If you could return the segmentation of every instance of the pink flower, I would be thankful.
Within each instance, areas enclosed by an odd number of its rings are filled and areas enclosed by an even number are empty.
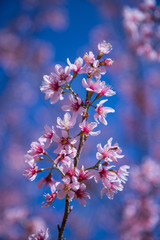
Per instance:
[[[53,74],[56,78],[58,75],[58,80],[59,82],[64,84],[65,83],[71,81],[73,77],[70,73],[71,71],[70,67],[66,66],[64,70],[61,65],[57,64],[55,66],[55,70],[56,74],[53,73]]]
[[[100,52],[100,53],[104,55],[104,54],[108,54],[112,49],[112,45],[110,43],[106,43],[105,41],[102,42],[98,44],[98,49]]]
[[[28,154],[27,153],[24,157],[25,159],[25,163],[29,164],[30,166],[36,164],[37,159],[38,161],[39,156],[36,156],[34,157]]]
[[[117,158],[123,158],[124,156],[125,155],[120,155],[120,154],[122,151],[120,147],[119,147],[117,143],[112,146],[111,147],[112,139],[114,138],[110,138],[108,141],[108,142],[104,147],[103,149],[101,145],[102,144],[99,144],[97,145],[98,151],[96,155],[97,159],[99,160],[104,159],[104,161],[108,161],[113,162],[111,161],[117,162]]]
[[[55,160],[54,162],[56,165],[61,162],[63,165],[69,165],[72,160],[70,157],[64,154],[58,154],[58,155]]]
[[[32,181],[36,178],[37,174],[38,173],[42,171],[44,169],[38,169],[38,165],[37,167],[35,163],[30,163],[32,162],[29,163],[30,167],[24,171],[23,175],[31,181]]]
[[[125,17],[125,21],[128,21],[130,23],[134,22],[134,23],[138,24],[136,23],[143,21],[145,18],[145,14],[140,10],[135,8],[131,8],[127,6],[127,7],[124,8],[124,12],[123,13]]]
[[[47,153],[46,152],[44,149],[44,145],[40,143],[36,142],[32,142],[31,144],[31,148],[27,153],[32,156],[35,157],[39,156],[40,155]]]
[[[88,197],[90,200],[90,196],[86,191],[85,193],[86,185],[83,183],[82,183],[79,188],[75,193],[75,198],[79,200],[79,203],[83,205],[85,207],[86,206],[86,202],[84,198]]]
[[[115,110],[111,108],[102,106],[106,101],[109,101],[107,100],[101,100],[97,105],[96,110],[95,108],[96,114],[94,116],[95,121],[98,123],[99,123],[98,120],[99,117],[100,122],[104,124],[105,125],[107,125],[107,122],[105,118],[107,113],[114,112],[115,112]]]
[[[80,57],[76,59],[74,63],[75,64],[71,64],[70,60],[68,59],[70,58],[67,58],[67,62],[71,70],[72,70],[76,73],[80,73],[78,74],[84,73],[82,65],[83,65],[83,59]]]
[[[54,127],[52,125],[52,129],[48,126],[47,125],[44,127],[45,131],[44,135],[39,138],[39,142],[45,144],[45,148],[48,148],[53,141],[53,136],[55,133]]]
[[[76,118],[78,114],[82,115],[85,110],[82,106],[82,99],[78,97],[74,98],[76,97],[73,97],[72,93],[69,97],[69,98],[71,102],[69,105],[63,105],[62,108],[63,111],[72,111],[73,113],[73,118]]]
[[[44,187],[45,184],[46,186],[49,185],[51,187],[57,182],[52,178],[50,174],[48,176],[43,178],[38,182],[37,187],[40,188]]]
[[[81,127],[82,134],[89,135],[89,134],[93,136],[95,136],[99,135],[101,131],[94,132],[92,131],[96,126],[97,128],[97,123],[93,122],[89,123],[86,122],[86,119],[84,119],[82,123],[79,124],[80,129]]]
[[[45,233],[43,230],[38,231],[38,233],[30,235],[28,239],[29,240],[47,240],[49,237],[48,228]]]
[[[86,179],[90,179],[95,176],[94,175],[94,174],[92,170],[85,170],[83,164],[81,168],[77,170],[78,172],[79,181],[88,180]]]
[[[94,63],[95,59],[95,57],[92,51],[91,51],[88,53],[90,54],[86,53],[83,58],[85,62],[85,63],[92,64]]]
[[[105,68],[100,66],[99,61],[100,60],[95,60],[93,64],[91,65],[93,66],[90,66],[86,67],[86,71],[88,76],[90,76],[95,75],[93,76],[97,79],[95,80],[99,80],[101,79],[101,75],[104,75],[106,73],[106,69]]]
[[[54,203],[55,200],[57,196],[57,192],[52,192],[54,193],[50,194],[49,193],[44,195],[44,197],[47,199],[42,203],[44,203],[46,204],[42,206],[44,207],[47,207],[51,205],[53,203]]]
[[[103,197],[104,193],[106,194],[109,199],[113,199],[115,193],[117,193],[117,191],[122,191],[123,189],[123,185],[118,181],[110,182],[112,181],[107,181],[106,183],[105,181],[105,186],[101,191],[101,198]]]
[[[59,81],[52,73],[50,76],[44,75],[42,85],[40,88],[40,90],[46,94],[45,99],[49,99],[50,97],[50,101],[52,105],[53,104],[56,103],[59,99],[61,100],[63,99],[62,94],[63,91],[61,87],[62,83],[60,82]]]
[[[76,122],[75,118],[71,118],[71,115],[68,113],[67,112],[64,116],[64,120],[62,120],[59,116],[57,119],[57,124],[58,122],[57,128],[68,130],[72,128],[74,127],[72,126],[74,126]]]
[[[107,182],[110,181],[115,181],[117,177],[116,175],[117,174],[108,170],[112,167],[114,166],[102,167],[102,166],[100,163],[98,167],[98,171],[95,175],[94,177],[96,184],[102,177],[102,182],[104,186],[107,180]]]
[[[74,144],[78,141],[74,138],[72,139],[68,137],[68,133],[67,132],[63,130],[62,132],[62,136],[61,139],[58,135],[54,135],[53,138],[55,142],[59,143],[59,146],[58,147],[54,152],[58,154],[63,154],[68,155],[66,154],[70,155],[71,153],[71,157],[75,157],[76,155],[77,150],[76,149],[74,146]]]
[[[82,84],[84,88],[86,88],[87,91],[96,92],[94,93],[99,93],[101,90],[101,82],[99,81],[94,82],[96,81],[94,81],[90,78],[88,78],[86,82],[85,78],[82,79]]]
[[[74,167],[74,163],[72,159],[69,163],[68,161],[68,164],[62,164],[60,168],[61,168],[62,172],[66,174],[64,175],[66,175],[72,178],[73,177],[77,176],[78,174],[77,168]]]
[[[75,192],[76,191],[79,189],[79,183],[78,183],[76,178],[74,177],[72,177],[72,183],[70,178],[71,177],[67,176],[63,178],[64,185],[63,183],[59,183],[57,186],[57,190],[59,190],[58,195],[57,193],[57,198],[60,199],[62,199],[66,197],[66,194],[70,199],[71,201],[74,198]]]
[[[143,4],[142,5],[143,9],[147,10],[150,9],[148,10],[153,9],[156,7],[156,0],[145,0]]]
[[[124,165],[120,167],[117,172],[118,180],[121,182],[126,183],[127,179],[126,177],[130,175],[129,174],[128,169],[131,168],[127,165]]]
[[[111,86],[106,86],[106,84],[104,81],[102,82],[101,83],[100,89],[101,88],[99,92],[99,95],[100,97],[104,95],[104,96],[109,97],[115,95],[115,93],[111,88]]]
[[[42,206],[44,207],[47,207],[51,205],[53,203],[54,203],[55,198],[56,200],[57,194],[57,189],[56,189],[58,185],[60,182],[54,181],[56,180],[51,179],[52,183],[48,183],[50,184],[50,188],[52,193],[50,195],[49,193],[44,195],[44,197],[47,199],[42,203],[44,203],[46,204]]]

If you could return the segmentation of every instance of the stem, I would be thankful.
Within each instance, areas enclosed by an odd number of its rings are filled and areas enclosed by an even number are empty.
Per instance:
[[[90,167],[84,170],[89,170],[93,169],[98,168],[98,167],[100,163],[103,158],[97,162],[93,167]]]
[[[76,157],[74,159],[74,167],[77,167],[78,165],[79,160],[82,149],[84,144],[86,140],[83,134],[80,136],[80,140],[78,148]],[[85,102],[85,104],[87,100],[90,100],[90,94],[88,90],[87,92]],[[83,121],[85,117],[82,117],[82,121]],[[87,111],[88,113],[88,109],[89,109],[88,107]]]
[[[53,163],[53,167],[54,165],[56,169],[59,170],[62,175],[65,176],[65,175],[58,166],[58,165],[55,164],[53,159],[46,153],[45,154]],[[53,168],[52,167],[52,169],[53,169]]]
[[[42,158],[36,161],[42,161],[43,160],[48,161],[53,163],[54,162],[50,160],[45,158]]]
[[[77,167],[78,165],[78,163],[82,149],[85,142],[84,135],[81,135],[79,144],[77,154],[75,158],[74,159],[74,167]]]
[[[75,97],[77,100],[77,95],[76,94],[68,83],[66,84],[68,88]]]
[[[77,75],[76,71],[75,73],[74,71],[73,76],[72,80],[71,80],[69,85],[71,86],[72,83],[74,79]]]
[[[62,240],[63,239],[63,235],[64,231],[67,221],[69,214],[70,213],[72,209],[69,209],[69,205],[70,203],[68,198],[66,196],[65,210],[61,226],[60,228],[58,224],[58,228],[59,234],[58,236],[58,240]]]

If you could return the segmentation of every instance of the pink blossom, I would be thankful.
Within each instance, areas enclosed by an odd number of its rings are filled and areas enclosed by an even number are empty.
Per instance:
[[[67,157],[74,158],[76,156],[77,152],[77,150],[76,148],[72,143],[70,148],[69,146],[70,150],[69,148],[69,153],[67,153],[66,148],[64,145],[62,148],[61,144],[57,147],[60,148],[61,148],[60,153],[57,153],[58,152],[57,148],[56,151],[55,149],[56,153],[61,155],[65,157],[61,160],[63,164],[64,160],[65,162],[68,161],[70,160],[65,158]]]
[[[114,166],[102,167],[102,166],[100,163],[98,167],[98,172],[94,174],[96,175],[94,177],[96,184],[102,177],[102,182],[104,186],[107,180],[107,182],[110,181],[115,181],[117,177],[116,175],[117,174],[111,171],[108,170],[112,167]]]
[[[58,182],[54,180],[51,178],[50,177],[50,181],[49,178],[48,179],[50,183],[48,184],[50,184],[50,188],[52,193],[50,195],[49,193],[44,195],[44,197],[47,199],[42,203],[44,203],[46,204],[42,206],[44,207],[47,207],[51,205],[53,203],[57,196],[57,189],[56,189],[58,185],[60,182]]]
[[[85,78],[82,79],[82,84],[84,88],[86,88],[87,91],[96,92],[94,93],[99,93],[101,90],[101,82],[99,81],[94,81],[90,78],[88,78],[86,82]]]
[[[79,188],[75,193],[75,198],[77,198],[78,199],[80,204],[81,204],[85,207],[86,206],[86,202],[84,198],[88,197],[90,200],[90,196],[86,191],[85,193],[86,185],[83,183],[82,183]]]
[[[36,157],[40,155],[47,153],[46,152],[44,149],[44,145],[41,143],[36,142],[32,142],[31,144],[31,148],[28,152],[28,154],[34,157]]]
[[[42,206],[44,207],[47,207],[51,205],[53,203],[54,203],[55,200],[57,196],[57,192],[52,192],[54,193],[50,194],[49,193],[44,195],[44,197],[47,199],[42,203],[44,203],[46,204]]]
[[[127,179],[126,177],[129,175],[128,169],[131,168],[127,165],[124,165],[120,167],[117,172],[118,180],[124,183],[126,183]]]
[[[74,163],[73,160],[69,162],[67,163],[69,164],[62,164],[61,167],[63,173],[66,173],[64,174],[72,178],[73,177],[77,176],[78,174],[77,168],[74,167]]]
[[[128,235],[127,240],[142,239],[143,235],[145,237],[143,239],[147,239],[147,236],[152,236],[147,234],[149,232],[153,233],[154,229],[159,222],[159,206],[155,201],[155,197],[154,193],[151,197],[151,195],[146,196],[140,195],[138,199],[136,198],[128,199],[128,200],[125,205],[123,216],[124,221],[123,219],[122,225],[124,230],[123,234],[123,238]],[[149,239],[154,239],[156,238],[152,237]],[[131,238],[129,237],[130,235],[131,233]]]
[[[50,187],[54,185],[56,182],[51,176],[50,173],[48,176],[41,179],[40,180],[37,185],[38,188],[40,188],[44,187],[45,184],[46,186],[49,185]]]
[[[85,63],[92,64],[94,63],[95,59],[95,57],[92,51],[91,51],[88,53],[90,54],[86,53],[83,58],[85,62]]]
[[[88,180],[86,179],[90,179],[95,176],[94,175],[94,174],[92,170],[85,170],[83,164],[81,168],[77,170],[78,172],[79,181]]]
[[[107,182],[105,182],[105,186],[101,191],[101,198],[103,197],[104,193],[106,194],[109,199],[113,199],[115,193],[117,193],[117,191],[122,191],[123,189],[123,185],[118,181],[111,182],[109,181]]]
[[[144,3],[142,5],[143,9],[147,9],[145,10],[150,9],[148,10],[153,9],[156,7],[156,0],[144,0]]]
[[[96,126],[97,128],[97,123],[95,122],[87,123],[85,118],[82,123],[79,124],[80,129],[81,127],[82,134],[89,135],[89,134],[93,136],[95,136],[99,135],[101,131],[92,132],[94,131],[92,131]]]
[[[70,199],[71,201],[74,197],[75,193],[74,191],[77,191],[79,188],[79,183],[78,183],[76,178],[74,177],[72,177],[72,183],[70,178],[71,177],[67,176],[63,178],[64,185],[63,183],[59,183],[57,186],[57,190],[59,190],[58,195],[57,193],[57,198],[60,199],[62,199],[66,197],[66,194]]]
[[[71,115],[68,113],[67,112],[64,116],[64,120],[62,120],[59,116],[57,119],[57,124],[58,122],[57,128],[68,130],[72,128],[74,127],[72,126],[74,126],[76,122],[75,118],[71,118]]]
[[[98,120],[99,117],[99,121],[103,123],[105,125],[107,125],[107,122],[105,118],[107,113],[113,112],[111,113],[115,112],[115,110],[109,107],[107,107],[101,106],[107,101],[109,100],[101,100],[97,105],[96,110],[95,108],[96,114],[94,116],[95,121],[98,123],[99,123]]]
[[[143,12],[136,8],[131,8],[127,6],[127,7],[124,8],[124,12],[125,18],[128,22],[131,22],[138,23],[139,21],[143,21],[145,18],[145,14]]]
[[[124,156],[125,155],[120,155],[120,154],[122,151],[120,147],[119,147],[117,143],[116,143],[112,146],[111,147],[112,141],[113,138],[111,138],[107,141],[109,142],[103,147],[105,148],[102,148],[101,144],[99,144],[97,145],[98,151],[96,155],[97,159],[99,160],[104,159],[104,161],[108,161],[113,162],[111,161],[117,162],[117,158],[123,158]]]
[[[52,130],[49,126],[45,125],[44,130],[45,128],[45,133],[39,138],[39,142],[45,144],[45,148],[48,148],[53,141],[53,136],[55,133],[54,127],[52,125]]]
[[[155,44],[160,41],[159,40],[159,34],[157,34],[159,31],[159,23],[158,25],[160,8],[156,4],[154,0],[146,0],[136,8],[125,7],[123,12],[124,18],[124,24],[125,28],[131,39],[130,38],[131,45],[138,55],[142,55],[148,58],[153,61],[157,60],[158,61],[160,60],[159,55],[159,45]]]
[[[34,157],[28,154],[27,153],[24,157],[25,159],[25,163],[29,164],[30,166],[36,164],[37,159],[38,161],[39,156],[36,156]]]
[[[160,163],[149,157],[145,157],[144,161],[141,167],[140,171],[144,179],[145,178],[153,187],[153,185],[157,186],[160,185],[160,180],[159,176],[160,168]]]
[[[99,95],[100,97],[104,95],[104,96],[109,97],[115,95],[115,93],[111,88],[111,86],[106,86],[106,84],[104,81],[99,84],[101,84],[100,88],[101,88],[99,92]]]
[[[72,94],[69,96],[69,98],[71,103],[68,105],[63,105],[62,108],[63,111],[72,111],[73,113],[73,118],[76,118],[78,114],[82,115],[85,110],[82,106],[82,99],[78,97],[75,98]]]
[[[58,155],[55,160],[54,162],[56,165],[60,162],[64,165],[70,165],[70,163],[72,160],[70,157],[64,154],[58,154]]]
[[[48,228],[45,232],[42,230],[38,231],[38,233],[30,235],[28,239],[29,240],[47,240],[49,237]]]
[[[83,59],[80,57],[76,59],[74,63],[75,64],[71,64],[70,60],[68,59],[70,58],[67,58],[67,62],[71,70],[72,70],[76,73],[80,73],[78,74],[84,73],[82,65],[83,65]]]
[[[71,81],[73,77],[70,73],[71,71],[70,67],[66,66],[64,70],[61,65],[57,64],[55,66],[55,70],[56,74],[52,73],[56,78],[58,75],[58,80],[59,82],[64,84],[65,83]]]
[[[67,155],[68,154],[72,154],[72,157],[75,157],[76,155],[77,150],[76,149],[74,146],[74,144],[78,141],[74,138],[72,138],[72,139],[68,137],[68,133],[67,132],[63,130],[62,132],[62,136],[61,139],[58,135],[54,135],[53,138],[55,142],[59,143],[59,146],[58,147],[54,152],[58,154],[63,154]]]
[[[160,186],[160,180],[159,176],[160,168],[160,164],[154,160],[149,157],[146,157],[144,160],[143,164],[141,166],[137,166],[132,169],[131,174],[131,180],[132,188],[136,189],[138,192],[145,193],[149,193],[155,186],[156,188]]]
[[[29,163],[30,167],[24,171],[23,175],[31,181],[32,181],[36,178],[37,174],[38,173],[42,171],[44,169],[38,169],[38,165],[37,167],[35,163],[30,163],[32,162]]]
[[[50,76],[44,75],[42,85],[40,88],[40,90],[46,94],[45,99],[49,99],[50,97],[50,101],[52,105],[53,104],[56,103],[59,99],[61,100],[63,99],[62,94],[63,91],[61,87],[62,83],[52,74]]]
[[[105,41],[102,42],[98,44],[98,49],[100,52],[100,54],[104,54],[102,55],[107,54],[112,50],[112,45],[110,43],[106,43]]]
[[[106,70],[105,68],[100,66],[99,61],[100,60],[95,60],[93,64],[91,65],[93,66],[90,66],[86,67],[86,72],[88,76],[90,76],[95,75],[93,76],[97,79],[95,80],[99,80],[101,79],[101,75],[105,75],[106,71]]]

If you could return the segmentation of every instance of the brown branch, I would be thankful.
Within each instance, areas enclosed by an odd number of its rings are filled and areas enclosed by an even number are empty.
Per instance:
[[[57,225],[59,233],[58,238],[58,240],[62,240],[63,239],[63,235],[64,231],[67,221],[70,211],[71,213],[72,208],[69,208],[69,206],[70,202],[68,198],[66,196],[65,210],[61,226],[60,228],[59,224]]]
[[[82,149],[84,144],[87,139],[88,138],[83,135],[83,134],[80,136],[80,140],[76,156],[74,159],[74,167],[77,167],[78,165],[79,160]],[[85,104],[86,106],[86,101],[89,100],[90,100],[91,96],[93,93],[88,91],[87,91],[86,95]],[[84,119],[88,117],[84,116],[82,118],[82,123]],[[88,110],[87,111],[88,113]]]
[[[74,167],[77,167],[78,165],[78,163],[82,149],[85,142],[84,135],[81,135],[79,144],[76,157],[74,159]]]

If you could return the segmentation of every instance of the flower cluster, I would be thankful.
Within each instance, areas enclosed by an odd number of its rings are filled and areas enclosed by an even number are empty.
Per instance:
[[[39,230],[36,234],[33,234],[29,236],[28,240],[47,240],[49,237],[48,229],[44,232],[43,230]]]
[[[110,44],[104,41],[98,45],[99,53],[97,57],[91,51],[85,54],[83,58],[79,57],[73,64],[67,59],[68,66],[64,68],[60,65],[55,65],[55,71],[49,75],[45,75],[40,90],[45,93],[46,99],[50,99],[51,105],[64,98],[64,94],[69,92],[69,103],[62,105],[62,110],[66,112],[63,118],[57,117],[57,125],[51,127],[45,126],[43,135],[39,138],[37,142],[33,142],[30,149],[25,156],[25,161],[30,167],[24,171],[24,175],[32,182],[40,172],[47,172],[46,176],[39,181],[38,185],[39,189],[45,185],[49,186],[51,192],[44,195],[45,199],[44,203],[44,207],[48,207],[57,199],[65,199],[70,202],[74,199],[78,199],[80,204],[86,207],[86,198],[90,199],[90,196],[86,189],[86,180],[94,179],[97,184],[101,178],[103,187],[101,191],[101,197],[105,193],[109,199],[113,199],[115,193],[123,190],[123,184],[127,179],[129,166],[125,165],[116,170],[114,165],[110,165],[111,162],[117,163],[119,158],[123,158],[122,151],[117,143],[112,145],[112,138],[109,139],[106,145],[102,148],[101,144],[96,145],[98,150],[96,155],[97,161],[93,166],[86,168],[82,165],[79,166],[79,159],[84,144],[90,135],[95,136],[99,135],[101,131],[94,131],[100,122],[107,126],[106,115],[111,112],[114,113],[114,109],[104,106],[108,97],[112,96],[116,93],[103,81],[101,81],[101,77],[106,73],[106,68],[112,65],[113,61],[109,58],[101,59],[102,57],[110,52],[112,48]],[[86,92],[86,99],[80,98],[78,94],[72,89],[71,84],[78,74],[86,74],[87,78],[82,78],[82,84]],[[78,115],[82,115],[82,120],[79,124],[79,128],[76,136],[72,136],[71,132],[78,120]],[[46,161],[50,163],[50,167],[44,168],[37,167],[39,161]],[[47,149],[53,145],[58,147],[52,150],[56,156],[52,157],[48,154]],[[53,177],[53,173],[55,169],[59,171],[61,177],[57,181]],[[91,107],[95,110],[94,118],[95,122],[89,121]],[[100,99],[100,103],[94,103]],[[100,98],[105,97],[104,101]]]
[[[160,166],[159,162],[154,160],[150,156],[144,159],[141,165],[133,167],[131,173],[131,187],[135,190],[137,194],[134,198],[130,196],[126,198],[125,207],[123,210],[123,218],[122,222],[121,231],[122,239],[126,240],[143,239],[159,239],[155,237],[156,232],[155,229],[159,222],[160,217],[159,214],[160,210],[158,202],[159,202],[159,197],[158,197],[160,186],[159,171],[160,173]]]
[[[131,43],[133,48],[134,48],[138,55],[142,55],[152,60],[159,61],[160,61],[160,50],[158,42],[160,41],[160,33],[159,29],[160,17],[160,7],[156,5],[156,1],[154,0],[144,0],[144,2],[139,5],[138,8],[134,8],[126,7],[125,6],[123,14],[124,16],[124,24],[125,28],[131,39]]]

